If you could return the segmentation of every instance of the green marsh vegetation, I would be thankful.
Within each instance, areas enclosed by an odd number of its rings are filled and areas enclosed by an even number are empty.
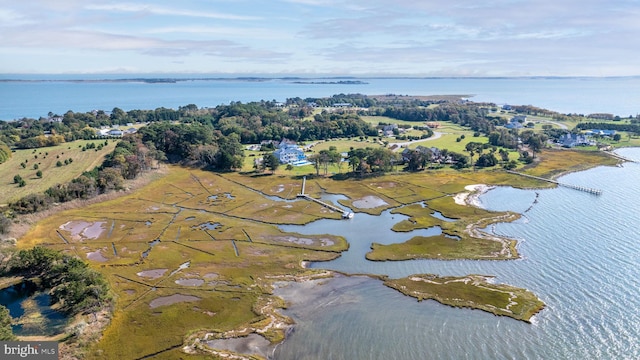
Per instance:
[[[478,309],[489,312],[495,315],[512,317],[519,320],[529,322],[531,317],[543,309],[545,305],[533,293],[527,290],[503,284],[494,284],[489,281],[491,277],[479,275],[470,275],[463,277],[441,277],[431,274],[413,275],[405,278],[385,280],[384,284],[420,301],[430,299],[435,300],[443,304],[455,307],[462,307]]]
[[[302,268],[302,261],[332,260],[349,247],[344,239],[330,235],[304,236],[279,232],[274,223],[303,223],[326,216],[339,218],[339,214],[328,214],[326,209],[315,203],[302,201],[293,203],[278,202],[262,197],[253,190],[210,172],[172,167],[166,176],[131,195],[87,207],[58,214],[38,223],[18,246],[28,248],[38,243],[63,251],[76,253],[107,278],[114,294],[115,309],[111,325],[107,328],[101,341],[92,348],[90,357],[129,358],[157,352],[182,344],[186,335],[201,328],[221,334],[242,328],[255,329],[265,324],[266,315],[256,311],[256,304],[270,297],[270,282],[274,279],[317,274],[322,272]],[[282,339],[284,329],[275,328],[264,335],[271,339]],[[172,297],[186,297],[190,300],[154,306]],[[122,343],[133,344],[123,348]]]

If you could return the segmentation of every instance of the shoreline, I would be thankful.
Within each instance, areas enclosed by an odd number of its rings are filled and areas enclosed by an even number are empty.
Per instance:
[[[480,196],[497,187],[484,184],[474,184],[465,186],[465,190],[468,192],[463,192],[459,193],[454,196],[454,202],[459,205],[467,205],[482,208],[481,203],[479,200]]]

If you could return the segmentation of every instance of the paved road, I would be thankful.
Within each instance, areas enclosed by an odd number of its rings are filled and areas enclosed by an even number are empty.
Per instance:
[[[559,126],[561,129],[568,130],[568,126],[564,124],[557,122],[546,120],[539,120],[540,122],[552,124]]]
[[[389,145],[398,145],[398,147],[394,150],[399,152],[402,147],[421,142],[432,141],[430,140],[435,140],[441,137],[444,133],[434,131],[433,136],[429,137],[429,138],[410,141],[409,142],[393,143],[389,143]]]

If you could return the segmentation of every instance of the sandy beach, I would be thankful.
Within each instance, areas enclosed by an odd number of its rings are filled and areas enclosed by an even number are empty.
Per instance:
[[[455,203],[459,205],[469,205],[477,207],[481,207],[481,202],[480,204],[479,198],[481,195],[494,188],[493,186],[489,186],[484,184],[474,184],[465,186],[466,191],[455,195],[454,198]]]

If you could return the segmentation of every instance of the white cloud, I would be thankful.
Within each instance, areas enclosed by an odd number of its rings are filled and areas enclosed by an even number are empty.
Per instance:
[[[106,4],[88,5],[84,7],[88,10],[125,12],[160,15],[205,18],[231,20],[259,20],[261,17],[253,16],[237,15],[233,14],[207,11],[190,10],[182,8],[174,8],[148,4],[126,3],[117,3],[113,4]]]
[[[174,26],[151,28],[144,31],[144,33],[153,35],[164,34],[200,35],[207,35],[224,36],[232,38],[245,38],[256,39],[275,40],[292,39],[294,34],[280,30],[259,27],[255,28],[247,27],[233,27],[217,26],[195,25],[185,25],[183,26]]]
[[[5,27],[20,26],[34,23],[33,21],[28,19],[21,14],[11,9],[0,9],[0,27]]]
[[[146,68],[140,64],[154,63],[154,71],[171,70],[182,66],[195,72],[213,68],[230,69],[241,72],[275,71],[317,72],[443,74],[518,74],[589,75],[583,72],[640,74],[640,63],[636,62],[640,49],[640,8],[635,0],[604,2],[600,0],[540,0],[535,2],[519,0],[489,0],[478,2],[463,0],[349,0],[279,0],[268,2],[253,0],[184,0],[178,4],[169,0],[121,1],[99,0],[0,0],[0,72],[19,71],[26,67],[14,53],[45,57],[51,53],[66,54],[67,65],[50,61],[41,65],[55,72],[56,68],[89,68],[83,53],[100,60],[102,69]]]

